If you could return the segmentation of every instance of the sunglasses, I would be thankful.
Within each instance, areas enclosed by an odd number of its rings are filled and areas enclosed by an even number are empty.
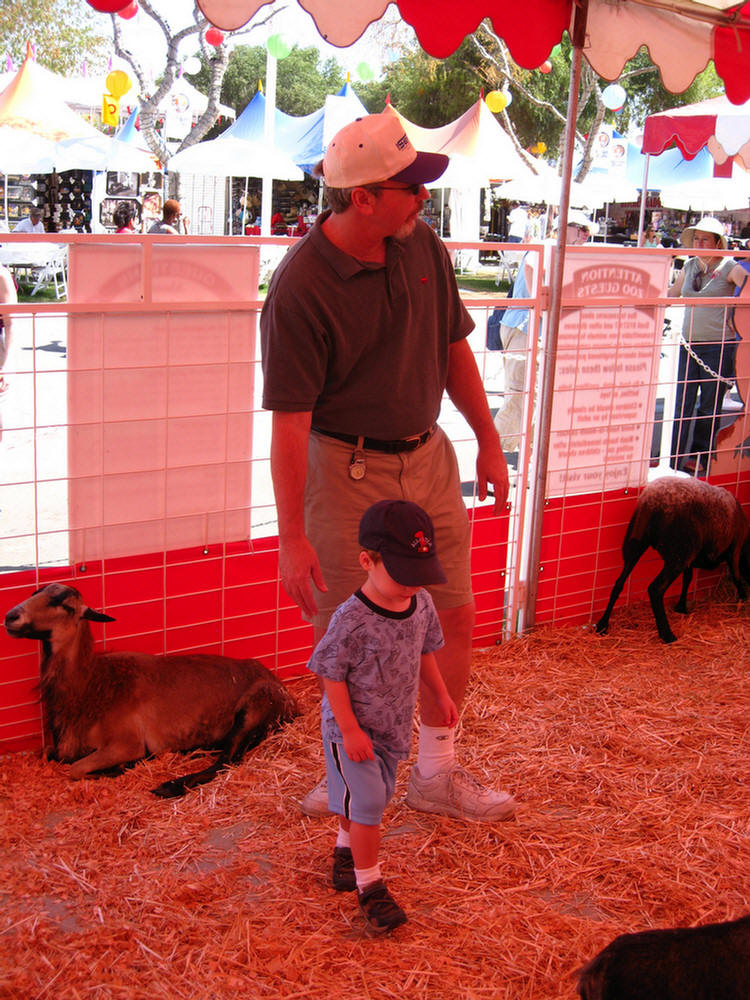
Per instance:
[[[420,183],[415,183],[403,186],[378,185],[367,185],[366,190],[371,191],[386,190],[399,191],[403,193],[408,193],[414,196],[418,196],[424,186]]]
[[[704,275],[700,272],[697,272],[694,276],[692,280],[692,287],[694,291],[699,292],[702,288]]]

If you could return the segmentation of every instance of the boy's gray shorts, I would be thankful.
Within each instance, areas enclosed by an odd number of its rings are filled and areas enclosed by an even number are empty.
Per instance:
[[[374,747],[375,759],[362,762],[354,762],[347,756],[343,744],[323,739],[327,776],[329,808],[331,812],[362,825],[376,826],[380,824],[384,810],[394,795],[398,758]]]

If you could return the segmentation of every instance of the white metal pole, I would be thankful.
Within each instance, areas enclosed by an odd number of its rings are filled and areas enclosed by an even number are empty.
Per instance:
[[[544,353],[545,376],[540,390],[538,443],[533,458],[533,483],[532,528],[529,546],[526,554],[527,562],[525,575],[528,583],[523,629],[531,629],[535,623],[543,517],[545,504],[547,472],[558,336],[561,311],[561,297],[566,248],[567,222],[570,200],[570,190],[583,50],[588,7],[587,0],[583,0],[575,8],[572,36],[573,45],[570,75],[569,96],[563,164],[557,244],[550,290],[549,324]],[[536,331],[530,331],[531,335],[536,335]]]
[[[639,216],[639,222],[637,243],[640,247],[644,228],[645,206],[648,184],[648,178],[650,159],[650,154],[647,152],[644,168]]]
[[[277,70],[277,60],[267,49],[266,62],[266,77],[264,131],[264,141],[267,148],[271,149],[274,144]],[[272,196],[273,180],[271,176],[263,175],[262,181],[261,230],[261,235],[270,236],[270,222],[272,210]]]

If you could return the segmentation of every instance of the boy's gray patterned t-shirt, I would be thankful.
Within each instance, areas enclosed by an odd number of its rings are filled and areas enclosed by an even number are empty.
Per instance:
[[[410,753],[413,719],[417,699],[421,656],[441,648],[444,644],[440,623],[430,595],[421,589],[415,596],[410,609],[402,613],[390,612],[373,605],[359,591],[336,609],[325,635],[316,648],[308,664],[309,669],[322,677],[347,683],[352,707],[359,724],[375,745],[400,759],[406,759]],[[343,738],[325,695],[321,711],[321,730],[324,738],[342,744]]]

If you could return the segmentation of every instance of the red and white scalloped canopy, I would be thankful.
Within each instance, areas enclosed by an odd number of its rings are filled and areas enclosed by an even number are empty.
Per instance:
[[[725,97],[717,97],[698,103],[653,114],[647,117],[644,129],[643,152],[658,155],[673,144],[681,150],[686,159],[693,159],[703,147],[707,146],[716,163],[720,165],[733,158],[738,159],[746,169],[750,169],[750,101],[740,105],[731,104]]]
[[[606,80],[616,79],[627,60],[646,44],[652,61],[659,69],[665,86],[674,93],[682,92],[713,58],[729,99],[736,104],[750,99],[750,0],[743,4],[729,0],[588,0],[588,17],[584,55],[594,70]],[[575,0],[419,0],[395,0],[404,21],[412,26],[423,49],[439,59],[449,56],[486,16],[491,19],[494,29],[506,42],[516,63],[530,70],[543,64],[570,24]],[[370,24],[382,18],[389,0],[297,0],[299,6],[311,15],[321,36],[331,44],[344,48],[357,40]],[[271,0],[197,0],[205,16],[219,28],[235,31]]]

